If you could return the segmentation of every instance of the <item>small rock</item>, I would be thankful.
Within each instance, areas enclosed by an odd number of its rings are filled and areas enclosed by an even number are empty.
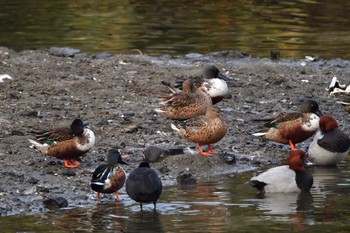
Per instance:
[[[62,173],[62,175],[69,176],[75,176],[76,174],[74,170],[72,169],[65,169]]]
[[[92,56],[93,59],[101,59],[108,58],[114,56],[110,53],[106,52],[103,52],[99,53],[95,55]]]
[[[66,199],[62,197],[54,197],[56,198],[51,198],[43,201],[44,206],[49,209],[51,210],[65,207],[68,207],[68,203]]]
[[[137,131],[138,130],[138,126],[136,125],[129,125],[122,130],[126,133],[133,133]]]
[[[36,184],[40,181],[39,180],[33,177],[31,177],[28,179],[28,183],[32,184]]]
[[[18,115],[22,116],[35,117],[36,117],[40,114],[39,113],[38,111],[25,111],[23,112],[22,112]]]
[[[49,50],[49,52],[51,55],[65,57],[73,57],[75,54],[80,52],[80,50],[72,48],[63,48],[55,47],[51,47]]]
[[[181,185],[192,185],[197,183],[197,179],[193,177],[191,173],[188,171],[181,171],[177,177],[176,178],[178,184]]]
[[[163,174],[165,174],[169,172],[170,170],[167,166],[163,166],[159,168],[159,171]]]
[[[188,53],[190,54],[186,54],[185,57],[189,59],[197,59],[203,56],[202,54],[198,53]]]
[[[49,193],[50,191],[47,187],[37,186],[36,189],[37,192],[44,193]]]
[[[26,134],[22,131],[18,130],[15,129],[11,131],[11,135],[23,136]]]
[[[226,164],[235,164],[236,162],[236,156],[234,154],[230,153],[225,153],[220,157],[223,159]]]

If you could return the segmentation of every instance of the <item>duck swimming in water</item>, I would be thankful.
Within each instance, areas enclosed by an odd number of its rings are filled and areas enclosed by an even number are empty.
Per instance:
[[[311,188],[313,184],[313,176],[304,169],[304,165],[306,157],[304,151],[299,150],[295,150],[290,153],[289,161],[289,165],[284,165],[271,168],[264,172],[250,179],[250,185],[257,189],[262,193],[277,192],[299,192],[301,191],[308,192]]]

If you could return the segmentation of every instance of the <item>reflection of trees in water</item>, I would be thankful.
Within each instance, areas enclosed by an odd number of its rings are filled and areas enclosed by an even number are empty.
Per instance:
[[[326,57],[334,57],[342,55],[348,58],[346,46],[350,43],[348,36],[350,25],[348,14],[350,2],[344,1],[330,4],[326,1],[301,1],[294,3],[285,0],[277,1],[227,1],[151,1],[147,0],[137,1],[45,1],[22,1],[18,0],[2,6],[4,14],[0,13],[0,18],[2,33],[0,43],[15,49],[34,48],[57,45],[81,48],[85,52],[94,52],[107,51],[119,53],[130,53],[130,49],[139,49],[147,53],[163,54],[168,52],[177,53],[199,52],[203,53],[228,49],[239,49],[257,56],[268,56],[270,48],[279,48],[282,52],[282,56],[297,57],[307,54],[321,54]]]

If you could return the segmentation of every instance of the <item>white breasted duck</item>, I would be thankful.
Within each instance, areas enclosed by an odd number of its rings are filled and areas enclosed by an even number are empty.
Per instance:
[[[315,165],[326,166],[334,166],[336,165],[345,159],[349,152],[350,146],[350,140],[349,136],[339,129],[339,127],[336,121],[333,117],[327,115],[323,115],[320,119],[319,126],[320,124],[320,128],[315,135],[313,140],[309,146],[308,151],[308,155],[311,160]]]
[[[107,164],[102,164],[97,167],[94,172],[90,183],[91,187],[97,194],[97,199],[100,200],[100,193],[115,193],[117,201],[121,201],[119,197],[118,192],[123,186],[125,182],[126,178],[126,174],[123,168],[117,165],[122,164],[129,165],[122,158],[120,152],[116,149],[112,149],[108,151],[107,158]]]
[[[307,100],[302,104],[300,112],[292,112],[284,114],[278,117],[267,125],[264,125],[268,128],[265,132],[259,133],[254,133],[253,136],[263,136],[267,139],[273,141],[284,144],[289,144],[292,150],[297,150],[294,144],[302,142],[314,135],[319,128],[319,118],[322,114],[316,101],[312,100]]]
[[[220,102],[228,93],[228,86],[226,82],[233,79],[221,73],[217,67],[213,65],[209,65],[205,67],[202,75],[187,78],[193,80],[195,88],[204,87],[207,93],[212,99],[213,104]],[[177,86],[176,84],[174,89],[171,85],[165,82],[161,82],[165,85],[174,93],[179,92],[184,89],[185,80],[181,80],[177,81]]]
[[[35,148],[43,154],[54,157],[64,160],[64,165],[68,168],[74,168],[78,167],[80,163],[76,159],[84,155],[94,146],[95,142],[95,135],[92,130],[89,129],[87,121],[84,121],[80,119],[76,119],[72,122],[70,130],[66,128],[62,128],[49,131],[47,133],[37,137],[39,141],[28,139],[30,143],[34,145]]]
[[[250,179],[250,185],[256,188],[261,192],[265,193],[274,192],[299,192],[301,191],[308,192],[311,188],[313,184],[313,176],[308,172],[304,168],[304,164],[306,156],[304,152],[300,150],[296,150],[291,152],[289,159],[289,165],[284,165],[271,168],[264,172]]]
[[[156,203],[160,196],[162,191],[162,183],[155,170],[151,169],[149,163],[145,161],[140,163],[139,167],[135,168],[128,176],[126,183],[126,191],[130,198],[137,202],[139,202],[141,211],[143,207],[143,203],[154,203],[154,209],[156,209]]]

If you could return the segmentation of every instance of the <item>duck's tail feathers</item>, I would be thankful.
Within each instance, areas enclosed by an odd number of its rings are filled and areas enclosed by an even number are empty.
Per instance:
[[[179,132],[181,130],[174,125],[175,124],[171,124],[171,128],[175,131]]]
[[[348,103],[349,102],[337,101],[337,103],[344,105],[350,105],[350,102]]]
[[[259,133],[254,133],[251,135],[258,137],[264,136],[268,133],[264,132],[257,132]]]
[[[162,84],[168,88],[172,93],[176,93],[182,91],[174,87],[172,87],[170,83],[163,81],[161,81],[161,85]]]
[[[155,108],[155,110],[154,108],[155,112],[160,113],[164,113],[165,111],[159,108]]]
[[[34,140],[30,139],[27,140],[35,147],[35,148],[41,152],[41,153],[46,154],[48,153],[48,149],[49,145],[45,144],[42,144]]]

